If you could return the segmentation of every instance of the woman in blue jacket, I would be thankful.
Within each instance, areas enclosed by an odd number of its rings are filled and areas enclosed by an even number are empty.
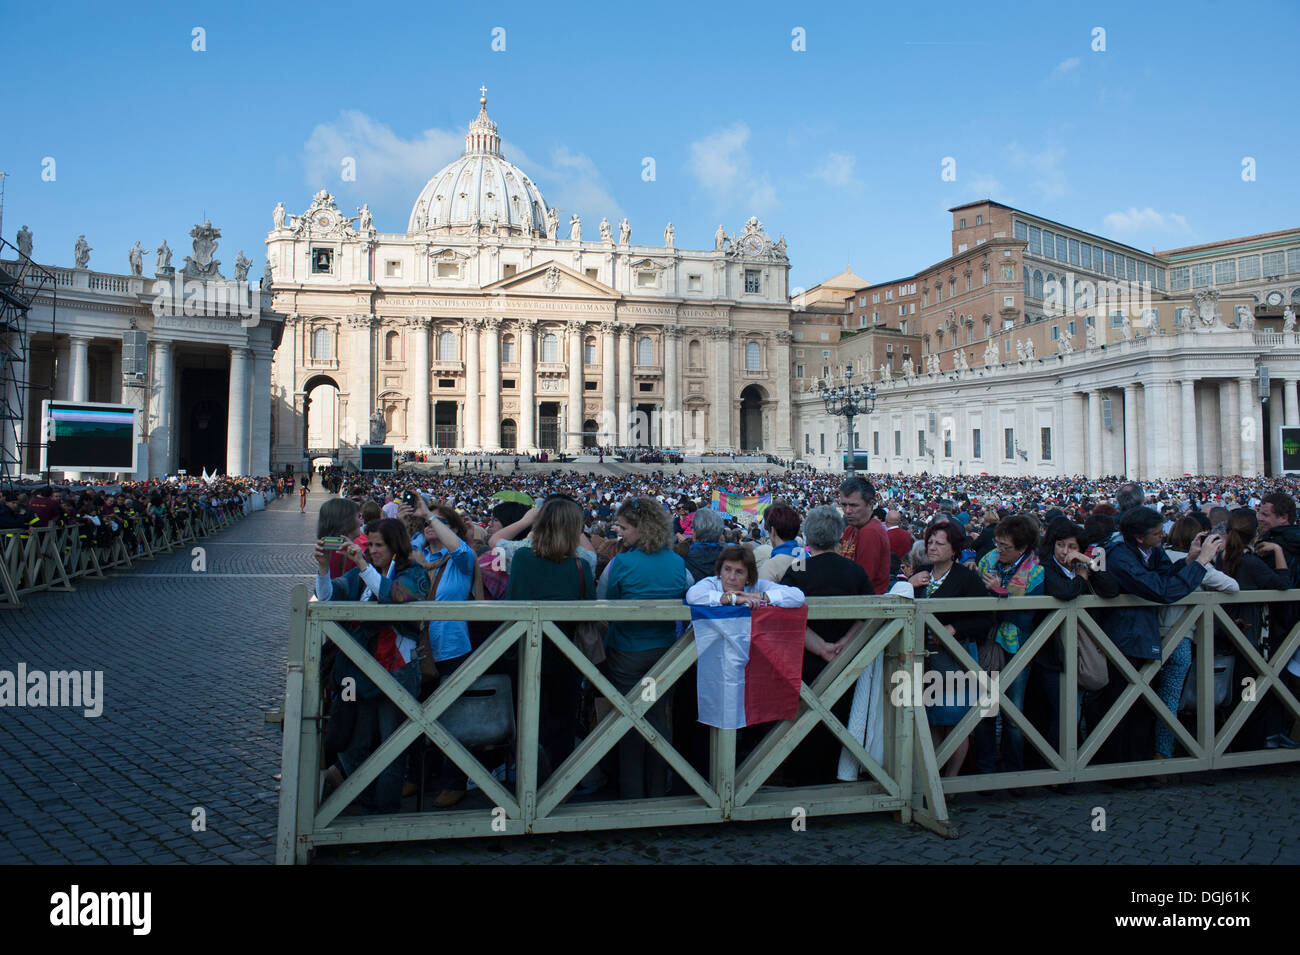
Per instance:
[[[318,601],[351,600],[397,604],[426,599],[430,583],[425,569],[411,561],[411,544],[405,525],[398,519],[382,519],[371,529],[367,550],[352,542],[343,550],[353,566],[341,578],[329,578],[330,551],[318,540],[315,551],[318,567],[315,590]],[[325,773],[325,784],[336,787],[370,755],[376,726],[381,744],[403,721],[402,712],[342,653],[337,654],[333,676],[340,685],[348,678],[354,679],[358,705],[357,722],[350,745]],[[415,621],[393,624],[377,621],[354,625],[349,632],[414,698],[420,686],[420,672],[416,649],[420,623]],[[399,811],[405,767],[401,756],[382,770],[374,785],[373,810],[385,814]]]
[[[1107,551],[1107,570],[1123,592],[1160,604],[1171,604],[1195,592],[1224,543],[1218,535],[1207,537],[1203,543],[1193,542],[1184,565],[1176,567],[1161,547],[1165,536],[1162,516],[1152,508],[1138,507],[1124,513],[1118,528],[1123,542]],[[1162,659],[1159,612],[1156,607],[1125,607],[1112,610],[1103,629],[1118,648],[1137,666],[1144,661]],[[1175,715],[1191,661],[1191,640],[1183,639],[1160,670],[1157,689],[1160,698]],[[1126,716],[1127,729],[1118,741],[1120,761],[1135,761],[1149,757],[1150,739],[1142,724],[1150,725],[1147,718],[1129,722]],[[1157,721],[1155,733],[1156,758],[1171,758],[1174,734],[1162,719]],[[1150,712],[1139,703],[1130,709],[1129,717]],[[1112,681],[1118,690],[1123,681]]]

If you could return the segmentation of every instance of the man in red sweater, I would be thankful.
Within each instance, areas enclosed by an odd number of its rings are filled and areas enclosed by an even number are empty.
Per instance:
[[[850,477],[840,485],[840,503],[847,525],[840,546],[840,554],[858,563],[867,574],[877,595],[885,593],[889,587],[890,553],[888,540],[884,526],[871,514],[876,496],[874,488],[870,482],[860,477]]]

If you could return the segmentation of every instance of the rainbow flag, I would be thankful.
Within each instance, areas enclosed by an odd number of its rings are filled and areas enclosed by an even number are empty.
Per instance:
[[[712,494],[711,505],[712,509],[724,513],[744,516],[755,517],[762,515],[772,503],[772,494],[756,495],[742,495],[727,491],[720,491],[714,490]]]

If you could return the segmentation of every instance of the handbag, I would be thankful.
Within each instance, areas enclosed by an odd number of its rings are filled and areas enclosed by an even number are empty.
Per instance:
[[[1104,688],[1109,680],[1108,668],[1106,659],[1093,637],[1080,630],[1077,634],[1077,653],[1078,657],[1077,676],[1078,687],[1083,690],[1094,691]]]
[[[1006,664],[1006,655],[1004,650],[991,634],[979,647],[978,662],[982,670],[990,673],[1000,671]]]
[[[582,621],[577,624],[574,631],[574,643],[592,663],[598,665],[606,660],[604,641],[607,624],[595,621]],[[580,599],[586,600],[585,577],[582,573],[580,559],[575,557],[575,569],[577,570],[580,584]]]

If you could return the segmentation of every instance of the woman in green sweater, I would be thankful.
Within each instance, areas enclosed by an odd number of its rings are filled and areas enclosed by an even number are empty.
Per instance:
[[[583,511],[576,502],[566,497],[552,496],[540,507],[533,527],[531,547],[521,548],[516,552],[511,565],[505,599],[529,601],[595,600],[596,588],[591,566],[576,555],[583,530]],[[579,673],[550,640],[543,640],[540,703],[539,741],[554,767],[558,767],[574,749],[577,726],[576,721],[580,691]],[[575,624],[561,624],[560,628],[571,637]]]

